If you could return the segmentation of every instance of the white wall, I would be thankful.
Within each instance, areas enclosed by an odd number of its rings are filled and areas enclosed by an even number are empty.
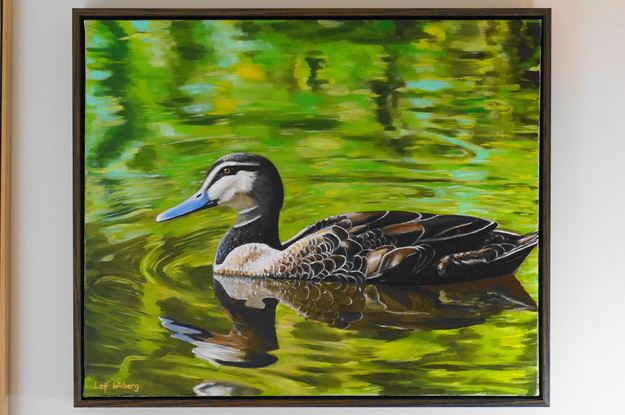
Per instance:
[[[164,409],[73,409],[72,404],[73,366],[72,347],[72,232],[71,7],[487,7],[549,7],[553,8],[552,233],[551,408],[464,409],[443,408],[401,409],[396,413],[451,414],[528,414],[621,413],[625,370],[624,324],[621,317],[625,280],[622,259],[625,255],[623,202],[625,151],[625,1],[621,0],[433,0],[429,1],[377,0],[314,1],[290,0],[255,1],[251,0],[151,0],[14,0],[13,182],[12,217],[13,245],[12,264],[11,415],[64,414],[191,414],[278,413],[320,413],[314,409]],[[344,414],[379,413],[380,409],[339,409]]]

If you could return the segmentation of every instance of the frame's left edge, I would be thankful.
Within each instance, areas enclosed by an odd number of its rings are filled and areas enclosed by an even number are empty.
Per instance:
[[[10,287],[9,280],[9,201],[9,175],[10,129],[9,120],[10,84],[9,80],[10,72],[10,19],[11,13],[10,0],[0,0],[1,20],[0,26],[1,60],[1,72],[0,135],[1,142],[0,155],[0,297],[0,411],[0,415],[8,415],[9,407],[9,372],[10,368],[9,349],[10,345],[9,332],[9,291]]]
[[[73,62],[73,120],[74,124],[73,151],[74,168],[73,173],[73,199],[74,259],[73,263],[74,283],[74,406],[85,406],[83,390],[83,309],[82,275],[83,271],[83,245],[84,235],[83,231],[84,213],[83,205],[84,161],[84,145],[83,141],[84,131],[84,102],[82,98],[84,91],[84,67],[82,63],[84,56],[84,43],[83,16],[78,9],[74,9],[72,18],[73,42],[72,58]]]

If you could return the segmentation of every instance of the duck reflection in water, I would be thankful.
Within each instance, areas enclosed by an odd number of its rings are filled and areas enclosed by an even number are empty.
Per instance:
[[[263,298],[258,300],[254,307],[245,306],[245,301],[229,296],[220,283],[215,281],[214,288],[217,297],[227,315],[234,323],[232,330],[226,335],[208,331],[197,327],[187,325],[165,317],[160,317],[162,326],[174,332],[172,337],[186,341],[196,346],[192,351],[196,356],[213,363],[221,365],[252,368],[264,367],[272,364],[278,359],[267,352],[278,349],[278,344],[275,327],[275,313],[278,299],[272,298]]]
[[[196,346],[193,351],[196,356],[216,364],[250,368],[265,367],[276,362],[277,358],[268,352],[278,350],[278,341],[275,328],[277,304],[281,303],[293,310],[304,319],[321,323],[335,328],[358,331],[365,335],[387,340],[402,338],[414,330],[439,330],[460,328],[484,323],[486,319],[507,310],[521,310],[536,311],[536,304],[513,275],[458,284],[427,286],[411,286],[367,285],[347,283],[251,278],[214,275],[215,292],[227,315],[232,319],[234,326],[230,333],[225,335],[209,331],[167,318],[161,318],[163,326],[174,333],[172,337],[186,341]]]

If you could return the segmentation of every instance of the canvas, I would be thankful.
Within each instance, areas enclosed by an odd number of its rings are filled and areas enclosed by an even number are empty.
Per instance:
[[[548,166],[547,12],[527,10],[514,13],[419,11],[310,11],[297,15],[289,11],[79,10],[75,12],[76,134],[76,403],[80,405],[233,405],[546,404],[546,362]]]

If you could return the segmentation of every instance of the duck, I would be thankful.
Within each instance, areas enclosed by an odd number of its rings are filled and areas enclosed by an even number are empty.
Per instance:
[[[284,202],[284,187],[278,170],[269,159],[259,155],[246,153],[232,153],[219,158],[208,170],[198,191],[185,201],[157,215],[156,222],[163,222],[189,215],[195,212],[216,207],[230,207],[238,212],[235,222],[218,244],[213,264],[213,274],[249,278],[291,279],[368,284],[416,285],[441,285],[503,276],[514,273],[539,241],[538,231],[522,235],[497,229],[498,224],[491,220],[471,216],[383,210],[337,214],[314,222],[283,243],[279,236],[279,216]]]

